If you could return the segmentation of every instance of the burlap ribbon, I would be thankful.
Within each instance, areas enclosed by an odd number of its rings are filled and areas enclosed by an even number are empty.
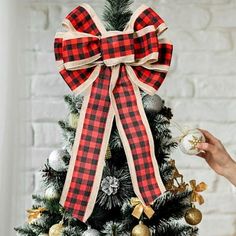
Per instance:
[[[148,122],[143,108],[139,88],[151,95],[155,93],[162,83],[166,75],[170,65],[172,54],[172,44],[165,39],[158,40],[158,36],[167,28],[161,18],[150,8],[143,5],[136,10],[123,31],[107,31],[94,11],[88,4],[82,4],[72,11],[63,22],[66,32],[57,32],[55,40],[55,54],[60,73],[71,89],[78,94],[83,93],[84,99],[79,119],[69,167],[60,202],[66,209],[72,212],[73,216],[85,222],[93,211],[105,163],[104,159],[107,148],[114,117],[126,154],[134,190],[137,196],[144,205],[148,205],[166,190],[161,179],[154,151],[154,143]]]

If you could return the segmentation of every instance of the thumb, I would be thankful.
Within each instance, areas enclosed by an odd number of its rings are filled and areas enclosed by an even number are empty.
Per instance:
[[[214,145],[213,145],[209,143],[203,142],[204,143],[199,143],[195,146],[199,149],[202,150],[209,152],[213,153],[211,152],[213,152],[215,148]]]

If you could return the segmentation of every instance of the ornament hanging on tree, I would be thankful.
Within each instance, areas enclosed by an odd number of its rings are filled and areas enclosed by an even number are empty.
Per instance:
[[[147,206],[143,205],[141,201],[136,197],[132,197],[130,202],[131,204],[134,208],[132,214],[132,215],[138,219],[140,219],[140,218],[143,213],[150,219],[154,214],[155,213],[151,206]]]
[[[69,119],[69,124],[71,127],[76,129],[77,127],[79,116],[79,114],[77,113],[71,113],[70,112],[69,117],[68,121]]]
[[[144,225],[142,221],[140,221],[138,225],[137,225],[133,228],[132,233],[131,235],[134,236],[151,236],[151,233],[149,228],[145,225]]]
[[[197,180],[192,180],[188,183],[190,183],[190,187],[192,188],[191,201],[192,202],[198,202],[201,206],[204,202],[204,199],[202,195],[199,193],[205,191],[207,188],[207,184],[203,182],[199,183],[197,186],[196,181]]]
[[[107,176],[102,180],[101,185],[101,190],[106,194],[109,196],[111,195],[115,195],[117,192],[119,188],[119,181],[116,177],[112,176]]]
[[[60,196],[57,190],[54,186],[51,186],[47,188],[45,192],[45,198],[49,200],[58,199]]]
[[[49,236],[62,236],[63,229],[64,229],[63,223],[62,221],[57,224],[52,225],[50,229],[49,230]]]
[[[58,150],[56,150],[52,151],[48,159],[48,162],[51,168],[58,172],[65,171],[67,168],[66,161],[68,158],[68,154],[66,150],[60,149]]]
[[[202,219],[202,215],[201,211],[196,208],[195,207],[193,204],[192,208],[188,209],[185,214],[185,219],[188,224],[192,225],[196,225],[200,223]]]
[[[105,166],[103,173],[103,177],[100,185],[100,189],[98,193],[97,201],[96,201],[101,207],[109,210],[113,208],[114,207],[120,207],[123,205],[123,201],[126,200],[130,199],[134,194],[132,190],[132,186],[131,179],[129,173],[128,167],[126,167],[120,170],[115,169],[110,169],[109,166]]]
[[[99,230],[98,232],[96,229],[92,229],[91,226],[88,226],[88,229],[81,235],[84,236],[100,236]]]
[[[143,97],[143,104],[145,111],[149,112],[153,112],[157,113],[163,108],[164,104],[164,102],[159,95],[156,94],[152,96],[147,94],[144,96]]]
[[[37,236],[49,236],[49,235],[45,233],[42,233]]]
[[[27,210],[28,216],[28,223],[30,223],[30,224],[34,222],[41,217],[42,213],[46,211],[47,209],[42,207],[38,207],[40,208]]]

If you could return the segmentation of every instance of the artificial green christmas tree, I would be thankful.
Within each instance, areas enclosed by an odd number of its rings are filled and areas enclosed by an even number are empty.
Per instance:
[[[81,111],[83,100],[83,96],[65,95],[65,101],[68,105],[69,111],[68,115],[65,120],[59,121],[63,136],[64,144],[60,150],[54,150],[50,155],[41,172],[44,181],[45,191],[40,194],[33,195],[34,204],[28,212],[28,222],[21,227],[15,229],[21,235],[33,236],[42,235],[57,236],[61,235],[66,236],[94,236],[99,235],[116,236],[135,235],[190,236],[197,235],[198,229],[181,221],[185,216],[187,211],[193,209],[193,191],[188,188],[181,175],[176,168],[174,161],[170,159],[170,154],[173,149],[177,147],[177,143],[173,141],[170,129],[170,122],[173,116],[170,108],[166,107],[164,101],[157,95],[151,96],[142,91],[140,91],[144,108],[154,141],[155,150],[162,180],[166,187],[167,191],[155,200],[151,206],[147,207],[142,205],[135,196],[125,153],[124,148],[115,121],[113,123],[112,129],[106,154],[105,166],[103,170],[102,180],[100,184],[95,206],[91,215],[85,223],[72,216],[59,202],[59,201],[65,181],[68,167],[72,152],[72,148],[75,141],[76,129]],[[133,3],[129,0],[107,0],[104,13],[104,20],[107,24],[107,30],[123,30],[126,24],[129,20],[132,14],[128,7]],[[193,225],[198,223],[190,219],[189,223]]]

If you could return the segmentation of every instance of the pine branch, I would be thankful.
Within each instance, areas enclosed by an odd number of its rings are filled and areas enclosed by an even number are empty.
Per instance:
[[[106,26],[107,30],[116,30],[121,31],[124,29],[132,14],[132,12],[129,8],[133,1],[131,0],[106,0],[104,13],[103,14],[103,18],[106,23],[107,23]]]
[[[14,228],[14,230],[20,234],[20,235],[31,236],[37,236],[37,235],[32,229],[29,224],[25,224],[24,226]]]
[[[47,162],[44,167],[41,171],[42,172],[42,176],[44,183],[45,186],[49,186],[53,185],[58,192],[60,192],[62,190],[65,180],[66,176],[66,172],[65,171],[61,172],[58,172],[53,169],[49,166],[48,161]]]
[[[83,101],[83,97],[79,95],[78,96],[70,95],[65,95],[64,98],[64,100],[67,104],[71,113],[79,113],[82,106]]]
[[[195,227],[190,226],[185,224],[179,223],[181,222],[171,221],[172,222],[162,221],[164,222],[160,222],[157,227],[154,228],[155,230],[154,236],[160,236],[158,235],[165,236],[197,236],[198,234],[198,229]]]
[[[166,220],[166,221],[176,219],[174,220],[178,220],[184,217],[186,211],[191,205],[190,199],[191,191],[185,191],[185,192],[173,194],[173,193],[168,192],[162,196],[156,199],[156,200],[153,205],[153,208],[156,213],[154,215],[149,221],[150,225],[154,225],[161,221]]]
[[[40,204],[47,209],[50,214],[53,214],[58,215],[59,221],[62,217],[62,213],[61,215],[62,210],[60,205],[59,203],[59,199],[48,199],[43,196],[38,195],[34,194],[32,195],[32,199],[36,202]],[[45,212],[44,214],[46,214]]]
[[[66,226],[62,233],[62,236],[82,236],[83,231],[80,227],[76,226],[72,227],[71,226],[67,226],[67,228]]]

